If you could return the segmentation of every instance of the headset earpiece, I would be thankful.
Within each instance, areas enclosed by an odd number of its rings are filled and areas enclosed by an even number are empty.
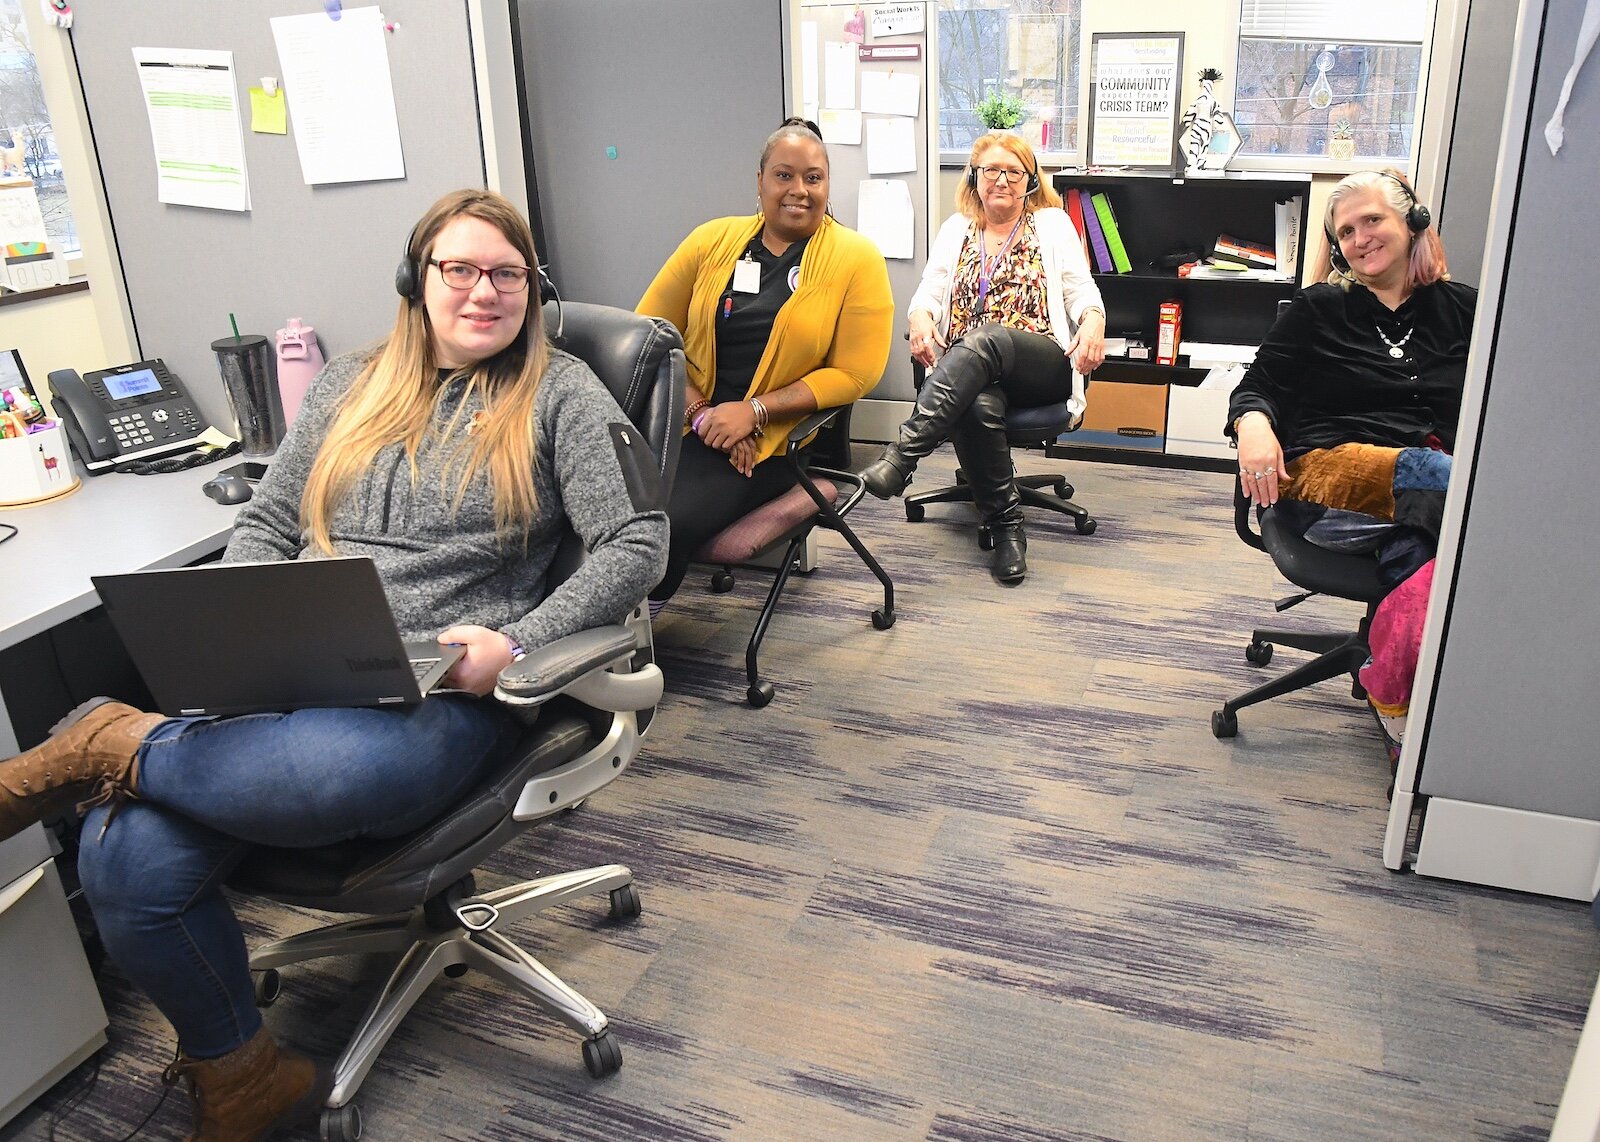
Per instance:
[[[395,270],[394,285],[398,294],[413,304],[421,302],[423,291],[423,275],[419,260],[413,254],[413,247],[418,228],[414,226],[408,235],[403,255]]]
[[[1030,196],[1039,190],[1041,185],[1037,164],[1029,173],[1029,179],[1023,196]],[[966,181],[968,188],[976,192],[978,183],[977,168],[970,165],[966,168]]]
[[[977,186],[977,169],[969,164],[966,170],[966,181],[968,188],[976,192]]]

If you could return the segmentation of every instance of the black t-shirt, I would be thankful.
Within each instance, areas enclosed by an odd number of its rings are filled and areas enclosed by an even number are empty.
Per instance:
[[[758,234],[747,247],[747,252],[760,267],[760,287],[757,293],[734,292],[732,274],[718,303],[716,334],[717,372],[712,404],[746,399],[750,384],[767,345],[776,315],[798,285],[800,260],[809,238],[794,243],[780,255],[774,255],[766,248]]]
[[[1354,441],[1392,447],[1421,446],[1431,434],[1453,450],[1478,290],[1449,280],[1419,287],[1393,312],[1362,285],[1317,284],[1302,290],[1268,334],[1229,403],[1228,426],[1246,411],[1265,411],[1286,451],[1292,454]]]

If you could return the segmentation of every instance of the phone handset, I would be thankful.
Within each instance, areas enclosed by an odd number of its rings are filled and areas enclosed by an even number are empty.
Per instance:
[[[118,447],[113,438],[112,430],[101,402],[93,398],[86,383],[76,370],[63,369],[49,372],[47,382],[52,394],[52,406],[62,421],[72,445],[86,463],[108,461],[117,455]]]

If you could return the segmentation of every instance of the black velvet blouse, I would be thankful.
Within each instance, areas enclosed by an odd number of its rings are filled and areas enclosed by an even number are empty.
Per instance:
[[[1431,435],[1453,451],[1478,290],[1449,280],[1419,287],[1392,313],[1364,286],[1313,285],[1299,292],[1271,329],[1229,403],[1227,433],[1242,413],[1259,410],[1268,416],[1286,452],[1292,455],[1354,441],[1401,448],[1422,445]]]

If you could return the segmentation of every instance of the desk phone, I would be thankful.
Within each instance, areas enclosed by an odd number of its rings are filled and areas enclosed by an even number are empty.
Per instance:
[[[47,374],[53,408],[64,424],[72,449],[92,476],[129,460],[145,460],[196,447],[208,426],[182,384],[159,358],[79,375],[75,370],[58,370]]]

